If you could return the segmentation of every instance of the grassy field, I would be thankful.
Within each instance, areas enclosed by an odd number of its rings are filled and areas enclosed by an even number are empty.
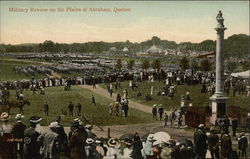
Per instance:
[[[136,110],[130,109],[128,118],[122,117],[110,116],[108,112],[108,106],[111,102],[111,101],[87,90],[80,88],[74,85],[70,91],[64,91],[62,87],[46,88],[46,96],[40,95],[38,91],[34,96],[31,91],[24,91],[24,97],[30,101],[31,105],[26,105],[24,108],[25,122],[27,123],[28,118],[33,115],[42,116],[43,120],[41,122],[42,125],[47,125],[54,120],[56,116],[61,115],[61,109],[67,110],[68,105],[71,100],[75,106],[79,101],[82,106],[82,113],[89,119],[91,119],[91,113],[93,116],[93,124],[98,125],[114,125],[119,124],[123,125],[128,124],[143,123],[152,122],[151,115]],[[65,126],[69,126],[71,122],[76,117],[63,116],[62,122]],[[49,116],[44,117],[43,105],[47,100],[50,108],[49,112]],[[94,95],[96,100],[97,106],[91,105],[91,98],[92,94]],[[14,114],[18,113],[20,109],[12,109],[11,113],[14,118]],[[15,92],[11,90],[11,99],[14,99]],[[13,117],[10,121],[14,121]],[[82,121],[84,120],[80,117]]]
[[[164,108],[168,110],[172,108],[179,107],[180,105],[181,100],[181,96],[186,94],[187,90],[190,90],[191,102],[194,106],[205,106],[205,105],[210,103],[209,97],[211,97],[206,93],[200,93],[201,87],[200,85],[181,85],[177,86],[177,92],[174,97],[172,101],[166,96],[158,96],[156,95],[158,90],[162,89],[164,87],[164,83],[161,81],[156,81],[153,83],[149,83],[146,81],[139,83],[139,87],[136,91],[132,91],[129,87],[129,82],[127,81],[121,83],[121,88],[116,89],[118,90],[112,89],[116,93],[120,93],[122,96],[124,88],[128,88],[128,95],[129,99],[136,101],[140,103],[152,106],[154,104],[162,104]],[[232,97],[232,93],[229,97],[228,105],[230,106],[232,105],[239,106],[246,109],[250,111],[249,103],[249,99],[247,97],[240,95],[236,94],[236,97]],[[154,87],[154,94],[151,101],[146,101],[145,97],[148,92],[150,94],[151,85],[152,86]],[[142,97],[137,97],[138,90],[142,93]],[[106,89],[108,88],[104,85],[105,84],[100,85],[100,86]]]
[[[9,81],[25,79],[31,79],[32,77],[33,76],[28,76],[23,73],[17,73],[12,69],[16,66],[22,66],[33,65],[37,65],[40,63],[32,62],[26,62],[18,61],[20,62],[14,61],[10,61],[5,59],[7,58],[2,58],[1,56],[0,63],[0,81],[2,81],[9,80]],[[34,75],[35,80],[36,79],[40,79],[45,77],[46,76],[41,74],[38,74]]]

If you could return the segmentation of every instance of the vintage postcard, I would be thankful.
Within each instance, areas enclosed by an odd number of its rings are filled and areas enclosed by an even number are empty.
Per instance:
[[[250,133],[250,76],[249,1],[244,1],[0,1],[0,159],[9,159],[137,159],[237,159],[250,157],[249,139]]]

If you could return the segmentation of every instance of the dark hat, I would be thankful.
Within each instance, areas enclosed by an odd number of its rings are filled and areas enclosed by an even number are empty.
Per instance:
[[[55,120],[57,121],[57,122],[61,120],[61,116],[57,116]]]
[[[71,127],[79,127],[79,122],[75,121],[74,120],[71,124]]]
[[[37,116],[32,116],[32,118],[31,116],[29,120],[30,122],[31,123],[37,123],[42,120],[42,118]]]

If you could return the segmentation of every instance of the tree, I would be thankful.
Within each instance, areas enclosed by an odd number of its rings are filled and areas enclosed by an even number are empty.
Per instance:
[[[249,61],[245,61],[242,63],[242,67],[244,71],[249,70],[250,69],[250,65]]]
[[[160,70],[161,66],[161,61],[159,59],[155,59],[152,64],[152,68],[158,71]]]
[[[47,41],[44,41],[42,45],[43,47],[43,51],[48,52],[54,52],[54,42],[50,40],[45,40]]]
[[[120,59],[119,58],[116,62],[115,68],[119,70],[121,70],[122,66],[122,60]]]
[[[189,68],[189,62],[187,58],[185,57],[183,57],[180,61],[179,65],[183,71],[184,71]]]
[[[134,60],[130,60],[129,62],[128,60],[127,68],[130,70],[132,70],[135,63],[135,61]]]
[[[142,68],[143,69],[147,70],[150,66],[150,64],[148,60],[144,60],[144,62],[143,60],[141,66]]]
[[[237,64],[234,62],[228,62],[226,63],[226,67],[225,67],[227,72],[231,73],[235,71],[234,70],[237,68]]]
[[[201,61],[200,65],[200,69],[203,71],[210,71],[211,69],[211,64],[208,59],[205,59]]]
[[[196,71],[199,70],[199,65],[197,61],[196,60],[192,60],[191,63],[191,65],[192,69]]]

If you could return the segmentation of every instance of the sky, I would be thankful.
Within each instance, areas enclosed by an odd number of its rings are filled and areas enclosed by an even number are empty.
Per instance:
[[[71,43],[75,42],[80,43],[92,41],[103,41],[107,42],[124,41],[128,40],[132,42],[141,42],[152,38],[152,36],[157,36],[164,40],[176,41],[177,43],[184,42],[200,42],[207,39],[216,40],[216,31],[213,29],[217,26],[216,16],[219,10],[221,10],[225,19],[224,24],[228,29],[225,32],[225,38],[232,35],[241,33],[249,35],[249,1],[175,1],[83,1],[60,1],[0,1],[0,43],[10,44],[33,43],[41,43],[46,40],[50,40],[61,43]],[[109,8],[111,12],[90,12],[88,8]],[[28,9],[28,13],[22,12],[11,12],[9,8]],[[48,9],[48,12],[32,12],[30,8],[41,9]],[[115,12],[115,8],[127,8],[126,12]],[[67,11],[67,8],[80,8],[80,12]],[[62,8],[65,12],[58,12],[56,8]],[[50,11],[50,9],[55,9],[55,11]]]

